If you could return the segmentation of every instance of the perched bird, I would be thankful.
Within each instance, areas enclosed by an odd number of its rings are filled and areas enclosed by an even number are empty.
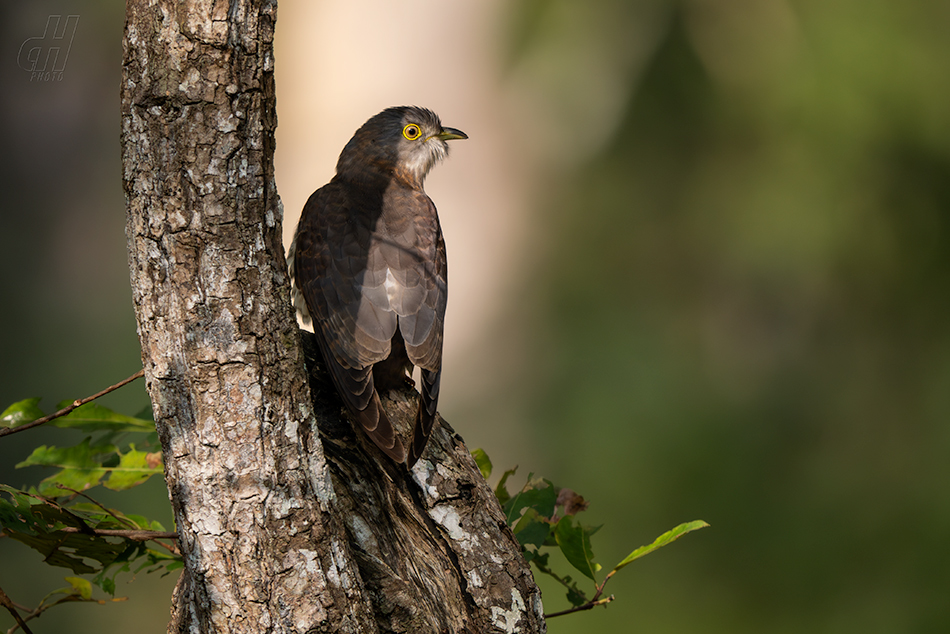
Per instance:
[[[448,140],[469,138],[459,130],[443,126],[434,111],[416,107],[392,107],[371,118],[357,130],[341,152],[333,179],[311,195],[303,210],[288,257],[294,287],[294,303],[304,320],[312,319],[317,340],[336,388],[354,419],[378,447],[397,463],[406,460],[406,451],[380,402],[378,391],[407,384],[413,365],[421,369],[421,396],[407,461],[410,467],[419,459],[430,435],[436,413],[440,386],[444,318],[447,300],[447,268],[445,247],[435,205],[422,189],[430,168],[448,155]]]

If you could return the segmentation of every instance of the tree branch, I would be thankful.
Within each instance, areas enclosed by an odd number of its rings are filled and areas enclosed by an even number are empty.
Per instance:
[[[600,605],[605,605],[613,601],[615,597],[611,595],[602,599],[600,598],[608,581],[615,574],[616,570],[613,570],[607,574],[602,583],[596,586],[596,591],[592,599],[581,605],[577,606],[561,611],[555,613],[545,614],[546,619],[582,611],[589,610]],[[567,587],[566,583],[549,569],[541,570],[550,575]]]
[[[545,614],[545,618],[548,619],[569,614],[592,609],[600,605],[605,605],[614,600],[614,595],[609,596],[598,600],[592,600],[580,606],[576,606],[565,610],[553,613]]]
[[[71,492],[88,500],[93,504],[99,507],[102,511],[111,516],[118,521],[130,527],[127,532],[132,533],[156,533],[157,535],[153,537],[148,537],[140,540],[135,537],[130,536],[127,538],[139,541],[147,541],[151,539],[156,540],[157,544],[161,546],[173,554],[180,555],[180,551],[175,543],[167,544],[157,540],[163,538],[178,539],[178,532],[147,531],[138,527],[128,519],[117,514],[84,492],[77,491],[58,483],[57,487]],[[87,526],[88,530],[78,530],[75,532],[82,532],[87,533],[98,530]],[[64,511],[69,512],[67,509],[63,508]],[[106,533],[94,533],[104,535]]]
[[[23,630],[25,634],[33,634],[26,624],[24,619],[20,615],[13,603],[3,590],[4,589],[0,588],[0,603],[13,617],[19,627]]]
[[[0,437],[38,427],[55,419],[66,415],[81,406],[120,388],[135,380],[144,376],[144,370],[139,370],[135,374],[91,396],[73,401],[70,405],[52,414],[25,424],[16,427],[0,429]]]
[[[68,533],[75,533],[90,534],[100,536],[104,536],[121,537],[135,541],[146,541],[162,539],[178,539],[178,532],[164,531],[156,531],[141,529],[97,529],[93,528],[86,530],[76,527],[63,527],[58,531]],[[158,543],[167,548],[167,544]]]
[[[68,594],[50,603],[44,603],[47,597],[33,610],[25,606],[12,604],[20,609],[27,611],[25,617],[15,625],[7,630],[7,634],[14,634],[18,627],[22,628],[26,634],[32,634],[28,627],[24,624],[28,621],[38,618],[46,611],[60,604],[71,602],[85,602],[96,603],[101,605],[107,602],[117,602],[126,601],[128,597],[114,597],[107,600],[88,598],[84,598],[77,594]]]

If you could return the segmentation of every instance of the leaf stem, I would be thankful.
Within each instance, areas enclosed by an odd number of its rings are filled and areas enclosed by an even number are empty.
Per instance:
[[[606,576],[601,584],[596,585],[596,591],[594,596],[591,601],[595,602],[599,599],[603,592],[604,588],[611,577],[616,573],[616,569],[610,571]]]

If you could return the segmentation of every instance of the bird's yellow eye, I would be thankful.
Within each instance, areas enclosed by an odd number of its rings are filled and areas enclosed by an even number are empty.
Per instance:
[[[407,124],[403,129],[403,134],[405,138],[411,141],[417,139],[421,134],[421,130],[419,126],[415,124]]]

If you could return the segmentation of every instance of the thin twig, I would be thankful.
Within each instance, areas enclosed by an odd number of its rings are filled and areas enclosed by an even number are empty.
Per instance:
[[[88,500],[107,514],[134,530],[139,528],[127,518],[122,517],[118,515],[87,494],[58,483],[56,487],[70,492],[75,495],[80,496]]]
[[[33,634],[15,607],[12,601],[0,587],[0,604],[9,611],[15,620],[18,626],[22,629],[25,634]]]
[[[615,599],[613,595],[601,599],[605,587],[607,583],[617,570],[612,570],[604,579],[602,583],[594,585],[596,590],[594,597],[582,605],[573,607],[559,612],[544,615],[545,619],[591,609],[600,605],[605,605]],[[553,575],[560,581],[562,580]]]
[[[167,544],[157,540],[163,538],[178,539],[178,532],[148,531],[137,526],[127,518],[117,515],[113,510],[106,507],[87,494],[58,483],[57,487],[71,492],[88,500],[107,514],[124,524],[132,528],[127,531],[112,529],[90,529],[96,534],[105,536],[109,535],[126,537],[138,541],[155,540],[157,544],[161,546],[173,554],[180,554],[176,544]],[[155,535],[141,539],[131,536],[131,534],[145,534],[148,533]],[[89,531],[79,529],[75,530],[68,530],[65,532],[73,532],[88,533]]]
[[[144,369],[121,381],[91,396],[73,401],[70,405],[52,414],[25,424],[16,427],[0,429],[0,437],[27,430],[41,425],[68,414],[77,408],[100,397],[120,388],[133,381],[144,376]]]
[[[609,596],[595,601],[590,601],[580,606],[573,607],[569,609],[554,613],[545,614],[543,618],[547,619],[581,611],[589,610],[597,606],[606,604],[614,600],[614,595]]]
[[[108,536],[121,537],[136,541],[147,541],[161,539],[177,539],[178,535],[177,532],[145,530],[146,529],[91,529],[92,534],[99,536]],[[89,534],[89,532],[76,527],[64,527],[57,530],[60,532]],[[168,546],[159,542],[162,546]]]
[[[591,602],[596,602],[600,598],[607,583],[611,578],[618,570],[614,569],[609,572],[604,579],[602,583],[596,586],[596,592],[594,596],[591,600]]]
[[[45,603],[45,597],[37,608],[31,610],[22,606],[20,608],[28,612],[23,620],[24,622],[38,618],[46,611],[53,607],[64,603],[73,602],[88,602],[100,604],[105,604],[108,600],[96,599],[86,599],[76,594],[69,594],[51,603]],[[128,600],[127,596],[108,599],[109,602],[119,602]],[[6,634],[14,634],[19,624],[8,629]],[[25,634],[32,634],[28,628],[23,624]]]

